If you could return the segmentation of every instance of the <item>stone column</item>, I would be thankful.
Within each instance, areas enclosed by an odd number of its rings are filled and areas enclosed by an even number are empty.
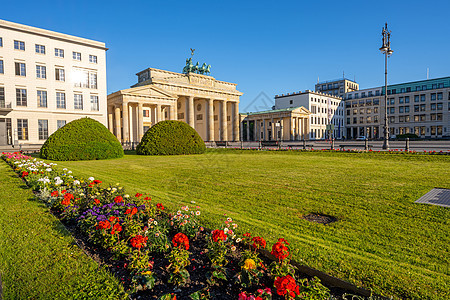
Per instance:
[[[263,124],[263,136],[262,140],[265,141],[266,141],[267,137],[266,122],[266,120],[264,119],[262,120]]]
[[[302,138],[302,130],[301,132],[302,128],[300,126],[301,124],[300,119],[301,121],[301,117],[297,117],[296,122],[296,140],[301,140]]]
[[[155,119],[155,124],[161,121],[162,121],[161,106],[160,104],[156,104],[156,110],[155,117],[156,121]]]
[[[228,130],[227,116],[227,101],[225,100],[222,101],[221,111],[222,115],[221,120],[222,122],[221,127],[222,141],[227,141],[228,139]]]
[[[247,136],[247,141],[250,141],[250,122],[249,120],[245,121],[247,122],[246,132]]]
[[[128,106],[129,125],[129,140],[130,142],[134,142],[134,122],[135,122],[133,114],[133,106],[131,105]]]
[[[233,136],[234,134],[233,140],[235,141],[239,141],[239,134],[240,130],[239,125],[240,121],[239,110],[239,104],[238,102],[234,102],[233,108],[234,106],[233,131]]]
[[[214,99],[210,98],[209,100],[208,98],[208,118],[207,116],[208,123],[209,141],[213,141],[215,140],[214,133]]]
[[[122,116],[123,122],[123,140],[124,142],[128,142],[129,140],[129,127],[128,108],[128,102],[123,102]]]
[[[294,121],[293,117],[290,117],[289,120],[289,124],[290,128],[289,133],[290,131],[290,139],[291,141],[295,139],[294,123]]]
[[[114,109],[110,106],[108,110],[108,127],[110,132],[114,134],[113,125],[113,114],[112,109]]]
[[[260,133],[258,129],[258,124],[259,126],[258,122],[259,124],[258,120],[254,120],[254,140],[257,141],[259,140],[259,137]]]
[[[188,119],[188,123],[191,127],[195,129],[194,111],[194,98],[193,96],[189,96],[188,98],[186,110],[188,111],[189,115]]]
[[[144,116],[143,115],[143,105],[142,103],[138,103],[138,138],[139,142],[140,142],[144,134],[143,121]]]
[[[240,136],[241,141],[244,141],[243,132],[243,127],[244,121],[245,120],[241,121],[239,125],[240,127],[240,128],[241,138]]]
[[[280,138],[279,138],[282,142],[284,139],[284,120],[282,116],[280,119]]]
[[[171,105],[169,111],[169,120],[175,120],[177,119],[175,113],[175,107],[176,103],[175,105]]]
[[[120,143],[121,141],[122,143],[121,138],[121,120],[120,111],[120,107],[115,107],[115,134]]]
[[[310,129],[309,123],[307,118],[304,119],[305,134],[307,138],[308,139],[309,139],[309,135]]]

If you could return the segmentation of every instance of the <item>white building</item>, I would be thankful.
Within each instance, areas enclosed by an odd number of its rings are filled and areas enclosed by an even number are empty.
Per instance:
[[[309,139],[323,139],[328,138],[328,134],[327,130],[332,129],[334,138],[342,138],[344,131],[344,114],[343,99],[339,97],[317,92],[307,90],[302,92],[278,95],[275,96],[275,109],[293,108],[302,106],[311,112],[309,119]],[[331,126],[327,127],[327,125],[333,125]]]
[[[41,144],[56,130],[72,120],[84,117],[89,117],[97,120],[107,126],[106,74],[106,49],[104,43],[11,22],[0,20],[0,145],[23,144]]]

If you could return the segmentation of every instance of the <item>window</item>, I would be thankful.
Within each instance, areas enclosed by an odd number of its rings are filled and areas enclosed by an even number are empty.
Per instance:
[[[436,100],[436,93],[432,93],[431,95],[431,99],[432,101]]]
[[[292,105],[293,104],[293,100],[290,100],[290,105]]]
[[[97,74],[92,72],[89,72],[89,88],[96,89],[97,89]]]
[[[43,45],[36,44],[35,47],[35,52],[39,54],[45,54],[45,46]]]
[[[65,58],[64,57],[64,51],[63,49],[55,48],[55,57]]]
[[[411,92],[411,87],[407,87],[406,90],[406,92]]]
[[[55,68],[55,79],[58,81],[65,81],[65,70],[61,68]]]
[[[373,92],[371,91],[369,91],[368,94],[369,97],[373,96]]]
[[[366,97],[366,93],[364,92],[362,92],[361,95],[362,98],[365,98]]]
[[[73,54],[73,59],[79,61],[81,61],[81,53],[77,52],[74,51]]]
[[[82,111],[83,107],[83,98],[81,94],[74,94],[74,109],[81,109]]]
[[[420,107],[420,111],[425,111],[426,109],[426,108],[425,104],[421,104]]]
[[[421,96],[420,94],[420,101],[423,102],[426,100],[425,95],[426,94],[422,94]]]
[[[348,99],[352,99],[352,94],[350,94],[348,95]],[[450,95],[450,94],[449,94]],[[450,96],[449,97],[450,97]]]
[[[437,89],[437,84],[432,84],[432,89]]]
[[[443,119],[443,115],[444,114],[440,113],[435,114],[437,115],[437,121],[442,121]]]
[[[27,90],[25,89],[16,89],[16,105],[19,106],[27,106]]]
[[[414,98],[414,102],[419,102],[419,95],[415,95]]]
[[[405,118],[405,122],[409,122],[410,120],[410,116],[409,115],[405,115],[404,118]]]
[[[0,60],[0,74],[4,74],[4,65],[3,60]]]
[[[439,93],[437,93],[437,100],[443,100],[443,93],[441,92]]]
[[[94,111],[99,111],[99,107],[98,96],[96,95],[92,95],[90,96],[91,106],[91,110]]]
[[[443,103],[437,103],[437,110],[443,110]]]
[[[374,113],[378,113],[378,107],[374,107]]]
[[[378,115],[375,115],[374,118],[374,122],[377,123],[378,123]]]
[[[379,96],[380,95],[380,91],[378,89],[375,93],[376,96]]]
[[[42,79],[46,79],[46,68],[45,66],[41,66],[37,65],[36,68],[36,77]]]
[[[404,109],[405,113],[409,113],[410,111],[410,107],[409,106],[405,106]]]
[[[419,122],[420,116],[418,115],[414,115],[414,120],[415,122]]]
[[[3,47],[3,41],[1,37],[0,38],[0,47]]]
[[[399,97],[399,104],[400,104],[404,103],[404,97]]]
[[[389,123],[395,123],[395,118],[396,117],[393,116],[389,117]]]
[[[311,105],[311,112],[312,114],[316,114],[317,112],[316,108],[318,108],[314,105]]]
[[[404,122],[404,116],[399,116],[399,122]]]
[[[430,107],[431,110],[436,110],[436,103],[432,103]]]
[[[56,100],[57,108],[60,108],[65,109],[66,107],[66,100],[65,93],[61,92],[57,92],[56,95]]]
[[[360,94],[356,93],[354,95],[356,100],[359,96],[359,95]]]
[[[390,107],[389,113],[392,114],[396,113],[395,112],[395,107]]]
[[[444,88],[444,83],[439,83],[438,88]]]
[[[57,129],[59,129],[64,126],[66,125],[66,120],[57,120]]]
[[[390,98],[390,105],[394,105],[395,103],[395,98]]]
[[[420,115],[420,121],[422,122],[426,121],[426,115]]]
[[[399,113],[403,113],[404,112],[404,108],[405,107],[401,106],[399,108]]]
[[[25,63],[21,63],[15,62],[15,75],[20,76],[26,76],[26,67]]]
[[[418,105],[414,105],[414,112],[418,112],[420,110],[420,106]]]
[[[147,110],[143,110],[143,117],[149,117],[149,112],[151,111]]]
[[[405,102],[403,103],[410,103],[410,97],[409,96],[405,96]]]
[[[28,140],[28,120],[26,119],[17,119],[18,141],[19,140]]]
[[[0,87],[0,108],[4,108],[6,107],[5,102],[5,98],[4,87]]]
[[[38,107],[47,107],[47,91],[38,90],[37,93]]]
[[[427,90],[427,85],[422,85],[422,89],[423,91]]]
[[[405,93],[405,88],[401,88],[400,91],[400,93]]]
[[[420,91],[421,89],[421,87],[420,86],[416,86],[416,91]]]
[[[360,117],[360,122],[359,120],[360,124],[362,124],[364,123],[364,117]]]
[[[430,115],[430,120],[435,121],[436,119],[436,115],[437,114],[433,113],[431,114]]]
[[[48,120],[38,120],[38,132],[39,140],[44,140],[48,138]]]
[[[74,85],[76,87],[83,87],[88,88],[97,89],[97,73],[96,73],[92,71],[81,69],[74,69],[74,76],[75,80]]]
[[[379,105],[379,99],[377,98],[373,100],[373,105]]]
[[[97,56],[93,55],[89,55],[89,62],[92,63],[98,64],[97,63]]]
[[[14,43],[14,49],[18,50],[25,51],[25,43],[23,41],[19,41],[15,40]]]

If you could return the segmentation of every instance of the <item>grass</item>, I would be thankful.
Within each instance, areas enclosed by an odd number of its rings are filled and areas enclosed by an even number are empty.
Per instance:
[[[450,188],[450,160],[448,156],[365,154],[346,153],[229,151],[210,151],[203,155],[179,156],[145,156],[127,155],[122,159],[99,161],[59,162],[59,167],[69,167],[75,174],[85,177],[91,176],[109,183],[120,182],[130,194],[141,191],[150,194],[156,202],[162,202],[171,209],[175,210],[181,205],[195,201],[201,206],[203,220],[207,226],[212,227],[222,222],[224,213],[237,221],[243,231],[262,236],[273,242],[280,237],[288,238],[293,249],[297,249],[293,257],[305,264],[356,284],[371,289],[376,293],[397,298],[432,299],[450,299],[449,276],[450,243],[449,232],[450,213],[448,208],[414,203],[414,201],[434,187]],[[301,216],[311,212],[321,213],[337,217],[339,221],[328,225],[317,224],[306,221]]]
[[[48,209],[42,204],[33,200],[33,194],[5,162],[0,162],[0,270],[3,292],[3,299],[123,299],[123,288],[117,279],[91,259],[85,255],[81,249],[77,247],[71,235],[57,219],[49,213]]]

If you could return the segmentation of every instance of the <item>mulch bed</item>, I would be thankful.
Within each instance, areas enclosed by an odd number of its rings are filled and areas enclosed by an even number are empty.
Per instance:
[[[338,221],[338,219],[332,216],[325,215],[319,214],[311,213],[300,217],[308,221],[323,224],[327,224]]]

